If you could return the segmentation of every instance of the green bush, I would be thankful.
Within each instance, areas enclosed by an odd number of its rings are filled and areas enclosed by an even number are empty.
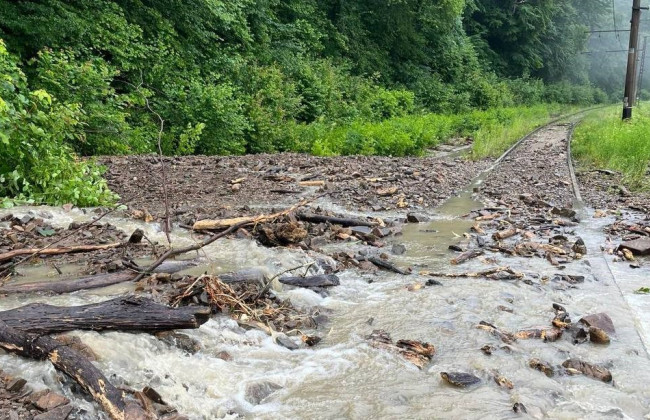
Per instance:
[[[66,143],[82,137],[82,111],[78,105],[65,105],[60,103],[43,89],[30,90],[27,85],[26,77],[17,65],[17,60],[7,52],[4,42],[0,39],[0,144],[2,148],[0,155],[0,196],[4,198],[3,205],[10,205],[13,199],[52,204],[72,203],[82,206],[91,206],[112,203],[115,197],[110,192],[101,176],[101,168],[91,162],[78,162],[70,147]]]
[[[616,170],[624,174],[625,182],[634,188],[650,188],[648,181],[648,166],[650,162],[650,142],[648,142],[648,134],[650,130],[650,113],[646,107],[636,107],[634,118],[628,121],[622,121],[619,107],[611,107],[593,113],[578,126],[574,132],[572,152],[576,158],[589,167]]]

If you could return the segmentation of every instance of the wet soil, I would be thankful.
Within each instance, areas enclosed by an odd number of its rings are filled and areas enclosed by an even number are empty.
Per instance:
[[[502,161],[496,169],[490,173],[481,188],[481,195],[491,199],[495,199],[510,203],[522,201],[520,196],[524,194],[527,198],[523,203],[537,204],[542,207],[571,207],[574,198],[567,159],[567,144],[568,126],[564,124],[557,124],[539,132],[523,143]]]
[[[578,166],[576,175],[579,183],[582,196],[586,204],[593,208],[607,210],[638,211],[648,213],[650,212],[650,193],[646,191],[631,191],[626,187],[621,172],[606,170],[597,170]]]
[[[402,158],[357,156],[320,158],[306,155],[284,153],[271,155],[255,155],[232,157],[214,157],[198,156],[165,158],[169,183],[170,205],[175,221],[190,224],[196,219],[237,216],[259,213],[271,208],[283,208],[296,203],[305,195],[316,191],[331,192],[329,198],[335,204],[350,210],[363,212],[408,209],[431,209],[458,191],[489,164],[488,160],[475,162],[447,155],[442,157]],[[153,155],[141,156],[105,157],[99,160],[109,168],[105,176],[111,189],[121,196],[121,202],[133,209],[147,209],[156,219],[164,215],[164,203],[159,159]]]
[[[38,249],[53,244],[50,248],[86,245],[103,245],[128,242],[130,234],[117,228],[112,224],[100,221],[87,227],[82,227],[82,223],[72,222],[66,227],[53,226],[51,222],[52,214],[48,212],[35,209],[26,214],[18,216],[8,214],[0,220],[0,254],[21,249]],[[88,253],[56,255],[45,257],[48,264],[55,268],[67,264],[74,264],[79,266],[81,272],[87,274],[116,271],[123,268],[121,260],[147,257],[162,252],[162,246],[144,241],[140,243]],[[93,212],[99,217],[105,210],[98,209]],[[41,261],[37,258],[30,260],[30,264],[37,264]],[[0,270],[5,265],[0,262]],[[13,259],[19,261],[22,257]]]
[[[29,386],[24,379],[12,376],[0,371],[0,418],[10,420],[45,420],[64,419],[68,417],[73,408],[66,397],[48,390],[43,390],[36,392]]]

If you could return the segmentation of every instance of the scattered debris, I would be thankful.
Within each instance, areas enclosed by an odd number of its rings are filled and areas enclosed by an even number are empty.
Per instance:
[[[370,344],[374,347],[389,350],[397,353],[401,355],[416,366],[421,369],[432,359],[435,352],[434,346],[428,343],[412,340],[399,340],[394,344],[389,334],[383,330],[374,330],[366,339],[370,341]]]

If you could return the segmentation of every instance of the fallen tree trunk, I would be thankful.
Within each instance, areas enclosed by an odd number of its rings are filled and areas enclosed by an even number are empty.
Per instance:
[[[421,272],[422,275],[427,275],[432,277],[455,278],[472,278],[485,277],[489,278],[494,275],[500,273],[507,273],[513,276],[518,278],[522,278],[524,274],[516,272],[509,267],[496,267],[490,269],[478,272],[447,273],[437,272],[438,273],[430,272]]]
[[[265,272],[260,268],[248,268],[236,272],[220,274],[218,276],[221,281],[228,284],[249,282],[256,283],[264,284],[267,279]]]
[[[395,265],[389,262],[377,257],[368,257],[367,260],[372,263],[376,266],[402,275],[410,275],[410,272],[405,270],[401,269]]]
[[[82,290],[104,287],[132,280],[136,277],[137,273],[129,272],[120,272],[116,273],[110,273],[84,277],[76,279],[56,281],[45,281],[11,285],[0,287],[0,294],[36,293],[37,292],[50,292],[59,294],[72,292]]]
[[[0,262],[7,261],[19,256],[32,255],[56,255],[74,253],[89,252],[116,248],[124,245],[120,241],[119,243],[115,243],[99,245],[84,245],[44,249],[38,248],[25,248],[13,250],[2,254],[0,254]]]
[[[107,273],[96,275],[64,280],[56,280],[33,282],[14,285],[8,285],[0,287],[0,294],[10,294],[29,293],[48,292],[58,294],[69,293],[81,290],[85,290],[105,287],[130,281],[136,278],[138,272],[126,271],[121,272]],[[194,260],[187,261],[169,261],[165,262],[152,271],[155,273],[174,273],[199,264],[200,263]]]
[[[346,218],[337,217],[313,214],[300,213],[296,215],[298,220],[304,221],[312,223],[328,223],[340,225],[344,227],[359,226],[373,227],[379,225],[374,222],[369,222],[365,220]]]
[[[511,237],[515,235],[516,235],[517,231],[516,228],[512,227],[511,228],[495,232],[493,235],[493,239],[498,241],[499,240],[503,240]]]
[[[107,378],[86,358],[75,350],[48,336],[39,336],[14,329],[0,320],[0,347],[9,352],[15,353],[24,357],[40,360],[48,360],[54,365],[56,369],[64,373],[80,385],[107,413],[113,420],[127,420],[127,418],[137,418],[137,414],[141,414],[142,418],[146,418],[143,409],[134,416],[126,416],[127,405],[121,392],[111,384]],[[129,407],[131,413],[134,407]]]
[[[279,282],[283,284],[299,287],[311,288],[312,287],[328,287],[341,285],[338,276],[332,274],[328,275],[320,274],[306,277],[283,277],[279,278]]]
[[[474,250],[469,250],[462,253],[450,261],[452,265],[458,265],[463,263],[464,262],[482,255],[484,254],[484,251],[480,250],[472,249]]]
[[[209,308],[193,306],[188,306],[175,309],[154,302],[150,299],[131,297],[122,297],[99,303],[80,306],[66,307],[61,307],[38,303],[31,304],[14,309],[0,312],[0,320],[12,328],[31,333],[45,334],[78,330],[94,330],[143,331],[152,332],[176,329],[198,328],[202,324],[207,321],[211,312]]]

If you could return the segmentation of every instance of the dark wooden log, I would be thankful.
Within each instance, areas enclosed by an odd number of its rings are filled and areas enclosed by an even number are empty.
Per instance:
[[[377,257],[368,257],[367,260],[374,264],[377,267],[403,275],[410,275],[410,272],[402,269],[389,262]]]
[[[328,223],[340,225],[346,227],[357,226],[361,226],[372,227],[377,226],[377,223],[364,220],[347,218],[335,217],[322,215],[303,213],[297,213],[296,216],[298,220],[314,223]]]
[[[106,273],[73,279],[59,280],[40,281],[0,287],[0,294],[8,294],[31,293],[46,292],[58,294],[69,293],[81,290],[85,290],[105,287],[134,280],[139,273],[131,271],[122,272]],[[187,268],[199,265],[200,260],[189,260],[185,261],[166,261],[152,271],[155,273],[173,273],[187,269]]]
[[[48,292],[60,294],[64,293],[68,293],[80,290],[104,287],[132,280],[136,277],[137,273],[131,272],[117,272],[84,277],[78,279],[45,281],[11,285],[0,287],[0,294],[32,293],[41,292]]]
[[[279,279],[279,282],[285,284],[293,286],[309,288],[314,287],[328,287],[341,285],[338,276],[332,274],[328,275],[322,274],[319,275],[310,276],[304,277],[283,277]]]
[[[123,243],[110,243],[112,244],[94,245],[84,245],[54,248],[23,248],[14,250],[1,254],[0,255],[0,262],[7,261],[19,256],[40,255],[56,255],[74,253],[89,252],[110,249],[120,247],[124,245]]]
[[[230,273],[225,273],[218,275],[219,279],[223,282],[228,284],[239,283],[243,283],[247,282],[264,284],[267,280],[267,276],[263,270],[259,268],[249,268],[247,269],[243,269],[239,271]]]
[[[49,360],[57,369],[71,378],[101,406],[113,420],[126,420],[126,404],[123,393],[113,386],[107,378],[90,361],[77,351],[48,336],[40,336],[17,330],[0,321],[0,347],[7,351],[29,358],[39,360]],[[145,415],[144,411],[140,409],[140,414]],[[137,416],[128,416],[132,419]]]
[[[464,252],[459,255],[451,260],[451,264],[454,265],[458,265],[471,259],[475,258],[484,254],[483,250],[473,249]]]
[[[493,239],[499,241],[497,240],[501,240],[509,238],[515,235],[517,232],[516,228],[512,227],[511,228],[495,232],[493,235]]]
[[[69,307],[61,307],[38,303],[31,304],[14,309],[0,312],[0,320],[4,321],[8,326],[26,332],[44,334],[77,330],[95,330],[144,331],[151,332],[178,329],[197,328],[207,320],[211,312],[209,308],[194,306],[188,306],[175,309],[154,302],[149,298],[127,297],[121,297],[100,303]]]

